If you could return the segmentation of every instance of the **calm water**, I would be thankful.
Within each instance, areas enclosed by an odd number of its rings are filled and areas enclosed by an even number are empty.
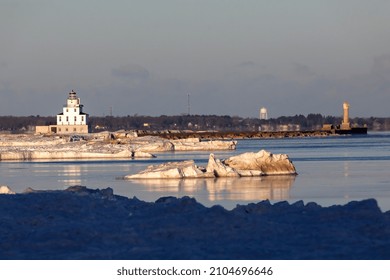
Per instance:
[[[251,151],[256,152],[262,148],[274,153],[287,153],[294,163],[299,174],[296,178],[290,176],[250,178],[191,179],[181,180],[160,180],[126,181],[118,179],[124,175],[136,173],[151,164],[157,164],[168,161],[194,159],[198,165],[207,165],[209,152],[181,152],[156,154],[158,158],[143,160],[102,161],[24,162],[0,162],[0,185],[7,185],[17,192],[21,192],[28,187],[36,189],[63,189],[72,185],[83,185],[93,188],[113,187],[115,193],[130,197],[135,196],[142,200],[153,201],[162,196],[191,196],[207,206],[218,204],[230,209],[239,204],[243,204],[268,199],[274,202],[284,200],[292,202],[299,200],[312,201],[324,206],[335,204],[344,204],[352,200],[360,200],[368,198],[376,198],[383,211],[390,210],[390,133],[370,133],[366,136],[348,136],[321,138],[253,140],[240,140],[236,151],[215,152],[218,158],[225,158],[235,154]]]

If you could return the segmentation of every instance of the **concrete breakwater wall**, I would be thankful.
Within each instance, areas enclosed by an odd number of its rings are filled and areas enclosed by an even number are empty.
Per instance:
[[[322,131],[318,130],[312,131],[272,131],[268,132],[250,131],[237,132],[205,131],[173,131],[166,130],[162,131],[137,131],[139,136],[157,136],[168,139],[184,139],[188,138],[211,139],[246,139],[269,138],[282,138],[305,137],[325,137],[335,134],[330,131]]]

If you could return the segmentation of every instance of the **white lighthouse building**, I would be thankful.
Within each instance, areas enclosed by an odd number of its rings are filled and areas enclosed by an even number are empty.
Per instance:
[[[67,102],[63,109],[62,113],[57,115],[57,125],[41,126],[36,126],[36,133],[45,133],[68,134],[84,134],[89,132],[88,125],[88,117],[89,115],[83,112],[83,106],[80,101],[80,98],[78,98],[76,92],[72,91],[68,94]]]
[[[83,112],[83,106],[80,102],[80,98],[78,98],[76,93],[72,90],[69,94],[66,106],[63,107],[63,112],[57,115],[57,129],[56,133],[88,133],[88,123],[87,125],[88,118],[88,114]]]

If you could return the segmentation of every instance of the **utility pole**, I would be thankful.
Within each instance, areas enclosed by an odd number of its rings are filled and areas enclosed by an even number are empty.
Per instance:
[[[188,99],[187,102],[187,114],[190,115],[190,95],[188,92],[187,99]]]

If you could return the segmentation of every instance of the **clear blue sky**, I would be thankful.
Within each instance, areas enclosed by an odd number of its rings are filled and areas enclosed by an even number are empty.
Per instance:
[[[325,115],[342,115],[342,102],[347,101],[351,104],[350,115],[365,117],[390,117],[390,0],[277,0],[115,0],[111,1],[61,0],[0,0],[0,115],[34,115],[53,116],[60,112],[70,90],[76,90],[88,114],[101,116],[109,114],[111,106],[114,115],[175,115],[187,112],[187,95],[190,94],[191,114],[237,115],[244,117],[258,117],[259,107],[267,107],[271,117],[286,115],[317,113]]]

